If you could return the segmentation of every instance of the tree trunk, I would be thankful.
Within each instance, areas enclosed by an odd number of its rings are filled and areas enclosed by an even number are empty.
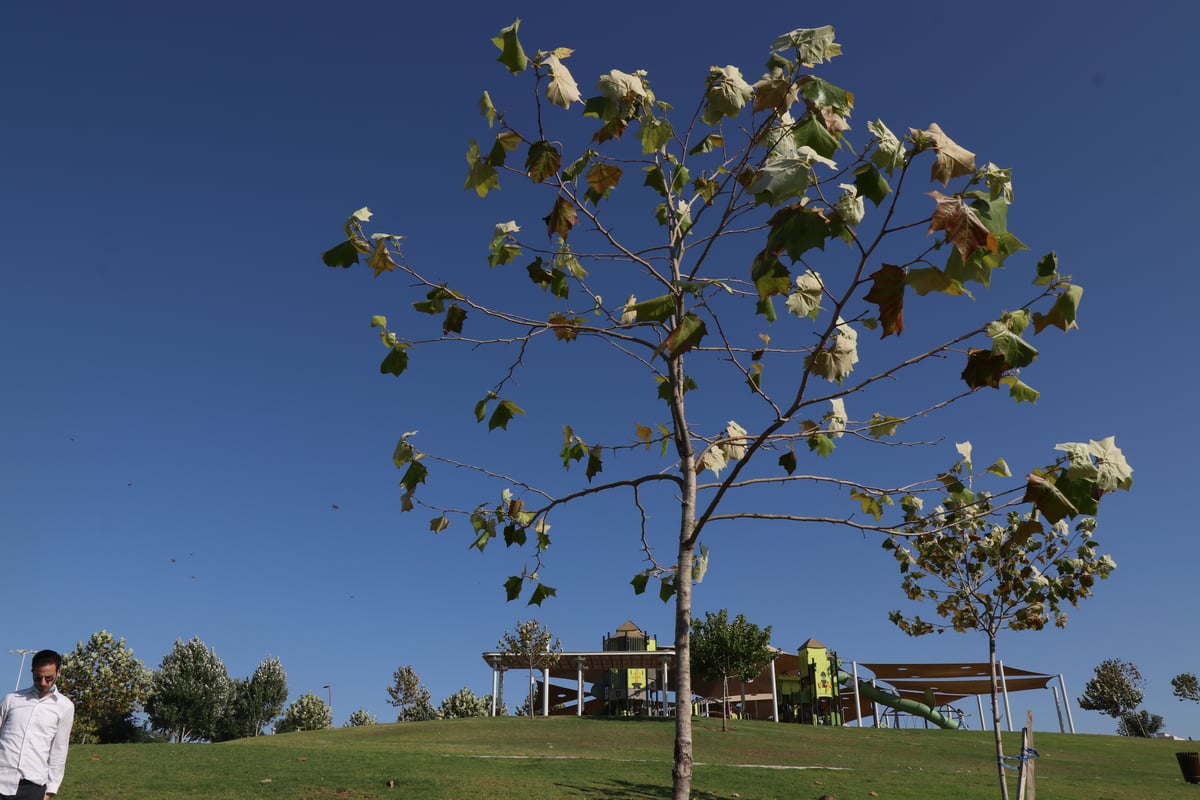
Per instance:
[[[692,548],[689,544],[681,543],[678,556],[675,632],[675,675],[676,707],[673,782],[673,800],[690,800],[693,766],[693,748],[691,704],[692,690],[690,663],[690,635],[692,600]]]
[[[997,768],[1001,800],[1009,800],[1006,776],[1005,772],[998,690],[999,680],[998,666],[996,655],[996,632],[989,630],[990,695]]]

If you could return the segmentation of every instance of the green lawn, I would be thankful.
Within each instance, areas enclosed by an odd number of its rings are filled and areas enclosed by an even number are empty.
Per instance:
[[[215,745],[72,745],[61,800],[143,800],[277,798],[281,800],[317,800],[323,798],[457,798],[463,800],[557,800],[561,798],[612,798],[634,800],[670,797],[673,724],[665,719],[508,718],[397,724],[278,735]],[[883,800],[967,800],[998,797],[990,733],[917,729],[823,728],[735,720],[724,734],[717,720],[699,719],[696,725],[694,797],[793,800],[831,795],[839,800],[877,797]],[[1038,733],[1037,789],[1042,800],[1138,800],[1200,797],[1200,786],[1184,783],[1174,753],[1198,748],[1192,743],[1105,736]],[[1006,734],[1006,752],[1017,752],[1020,736]]]

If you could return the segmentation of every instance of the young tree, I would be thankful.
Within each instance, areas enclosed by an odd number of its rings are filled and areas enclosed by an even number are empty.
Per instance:
[[[230,679],[222,660],[196,636],[186,642],[176,641],[170,653],[164,656],[158,670],[153,673],[150,697],[145,706],[152,727],[166,733],[175,742],[212,740],[218,734],[218,724],[224,713],[230,694]]]
[[[469,688],[465,687],[456,693],[443,699],[439,708],[440,716],[445,719],[460,718],[485,717],[490,715],[491,707],[491,696],[477,696]]]
[[[1173,693],[1179,700],[1184,701],[1200,702],[1200,683],[1198,683],[1196,675],[1191,673],[1182,673],[1172,678],[1171,682],[1173,689]]]
[[[278,658],[269,657],[258,665],[253,675],[248,679],[233,679],[230,683],[229,698],[214,740],[224,741],[261,735],[267,726],[282,713],[288,695],[286,675]]]
[[[528,669],[528,678],[526,707],[531,718],[537,715],[534,706],[534,671],[552,668],[558,661],[562,652],[561,641],[536,619],[525,621],[518,620],[513,629],[504,633],[496,646],[500,652],[517,660]]]
[[[377,724],[376,717],[368,712],[365,708],[360,708],[353,712],[345,723],[345,727],[356,727],[369,726]]]
[[[1083,710],[1097,711],[1119,721],[1136,710],[1143,702],[1145,681],[1139,669],[1133,662],[1114,658],[1102,661],[1094,670],[1093,676],[1085,685],[1083,694],[1076,700]]]
[[[371,211],[361,208],[345,222],[346,239],[322,255],[326,266],[347,268],[363,260],[376,275],[399,270],[412,288],[413,323],[373,317],[386,350],[382,373],[422,372],[420,356],[434,348],[438,370],[452,369],[440,346],[461,345],[490,359],[469,369],[492,377],[472,399],[476,421],[503,432],[546,394],[551,381],[518,381],[518,373],[548,346],[620,389],[597,415],[584,410],[549,441],[532,417],[520,451],[551,449],[568,475],[514,475],[512,464],[490,464],[405,434],[394,448],[394,464],[403,471],[401,509],[429,508],[434,533],[463,518],[479,551],[500,536],[508,546],[530,546],[529,563],[505,582],[507,596],[539,604],[557,591],[543,579],[553,522],[581,504],[623,492],[641,540],[644,567],[631,581],[638,593],[657,579],[660,598],[675,600],[675,798],[689,797],[692,769],[690,630],[693,586],[707,567],[707,540],[733,520],[836,523],[860,530],[896,532],[895,498],[935,490],[937,478],[899,485],[868,468],[855,477],[809,466],[844,441],[865,447],[928,441],[904,430],[984,388],[1003,389],[1018,403],[1038,397],[1020,374],[1039,354],[1024,336],[1049,329],[1073,330],[1082,289],[1060,273],[1053,252],[1037,261],[1030,298],[939,334],[933,322],[902,344],[900,336],[921,313],[925,294],[963,297],[990,286],[1009,257],[1027,248],[1007,227],[1013,195],[1010,171],[977,159],[935,123],[898,136],[881,120],[866,123],[866,136],[851,144],[848,123],[855,95],[817,76],[815,68],[842,52],[831,27],[790,30],[771,44],[764,76],[751,86],[736,66],[714,67],[697,81],[696,101],[661,102],[644,70],[601,73],[596,95],[585,100],[566,64],[567,47],[528,54],[519,38],[519,20],[493,39],[508,72],[531,77],[527,111],[510,111],[485,92],[480,113],[496,131],[490,143],[469,142],[466,188],[485,198],[509,175],[535,197],[537,224],[502,221],[491,232],[487,261],[495,276],[428,271],[404,257],[400,235],[367,232]],[[438,466],[478,475],[486,500],[442,499],[429,484]],[[1053,474],[1028,478],[1033,505],[1057,502]],[[580,103],[592,134],[550,113]],[[931,368],[948,359],[959,363],[942,382]],[[931,191],[921,191],[921,163],[929,163]],[[882,337],[868,352],[859,335],[873,331]],[[575,405],[553,395],[554,416]],[[464,492],[481,485],[455,479]]]
[[[997,640],[1000,630],[1040,630],[1050,623],[1062,628],[1067,623],[1066,609],[1091,596],[1097,579],[1106,579],[1116,566],[1111,557],[1099,553],[1094,538],[1095,518],[1080,516],[1078,508],[1069,503],[1058,508],[1047,502],[1032,513],[997,512],[993,495],[975,486],[970,443],[958,444],[961,459],[941,477],[946,493],[931,515],[922,514],[920,498],[910,497],[900,500],[911,522],[904,532],[883,542],[898,563],[905,595],[912,601],[935,601],[935,611],[946,623],[937,623],[893,611],[889,616],[906,634],[918,636],[949,629],[984,632],[988,641],[992,725],[1001,797],[1007,797],[998,685]],[[1075,493],[1074,482],[1095,483],[1101,472],[1108,477],[1087,489],[1090,496],[1129,486],[1129,471],[1119,450],[1108,439],[1103,443],[1058,445],[1067,455],[1063,460],[1036,472],[1035,476],[1050,476],[1054,484]],[[986,473],[1005,478],[1009,469],[1001,458]],[[1093,499],[1085,508],[1092,511],[1099,499]],[[1073,528],[1066,518],[1077,517]]]
[[[691,660],[693,673],[707,680],[721,679],[722,683],[723,701],[722,731],[727,731],[727,720],[729,716],[729,677],[738,677],[744,682],[752,681],[769,665],[774,656],[770,648],[771,625],[762,630],[739,613],[730,623],[725,608],[716,613],[706,612],[704,621],[693,619],[691,630]]]
[[[408,665],[401,665],[394,673],[392,685],[387,688],[389,704],[399,708],[397,721],[426,721],[437,718],[437,710],[432,706],[431,694],[427,688],[421,684],[419,675]]]
[[[104,630],[92,634],[87,642],[78,642],[74,650],[64,655],[61,674],[58,683],[60,689],[75,703],[75,719],[71,734],[72,743],[106,743],[114,733],[132,727],[132,714],[140,711],[150,691],[151,676],[141,660],[135,658],[131,648],[127,648],[124,639],[117,640],[108,632]]]
[[[311,692],[302,695],[285,709],[282,717],[276,724],[274,729],[276,733],[285,733],[299,731],[321,730],[333,727],[332,716],[332,711],[323,699]]]

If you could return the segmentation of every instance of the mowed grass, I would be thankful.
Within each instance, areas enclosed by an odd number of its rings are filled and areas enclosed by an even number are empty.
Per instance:
[[[395,724],[268,736],[216,745],[73,745],[60,800],[143,800],[276,798],[283,800],[434,798],[449,800],[558,800],[562,798],[613,798],[627,800],[670,797],[674,723],[665,719],[517,718],[510,717]],[[830,795],[840,800],[877,797],[883,800],[971,800],[998,797],[991,733],[916,729],[824,728],[735,720],[723,734],[719,720],[697,719],[695,726],[695,774],[692,797],[795,800]],[[1058,800],[1128,800],[1200,798],[1200,786],[1184,782],[1174,753],[1197,749],[1192,743],[1105,736],[1038,733],[1036,767],[1038,796]],[[1019,751],[1019,734],[1005,734],[1006,753]]]

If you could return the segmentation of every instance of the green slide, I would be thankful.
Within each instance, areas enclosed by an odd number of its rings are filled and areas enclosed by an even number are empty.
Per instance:
[[[859,692],[874,702],[881,705],[911,714],[927,720],[944,729],[956,730],[960,727],[958,721],[937,711],[930,706],[917,701],[904,698],[882,690],[862,681],[858,681]],[[851,677],[846,675],[847,680]]]

